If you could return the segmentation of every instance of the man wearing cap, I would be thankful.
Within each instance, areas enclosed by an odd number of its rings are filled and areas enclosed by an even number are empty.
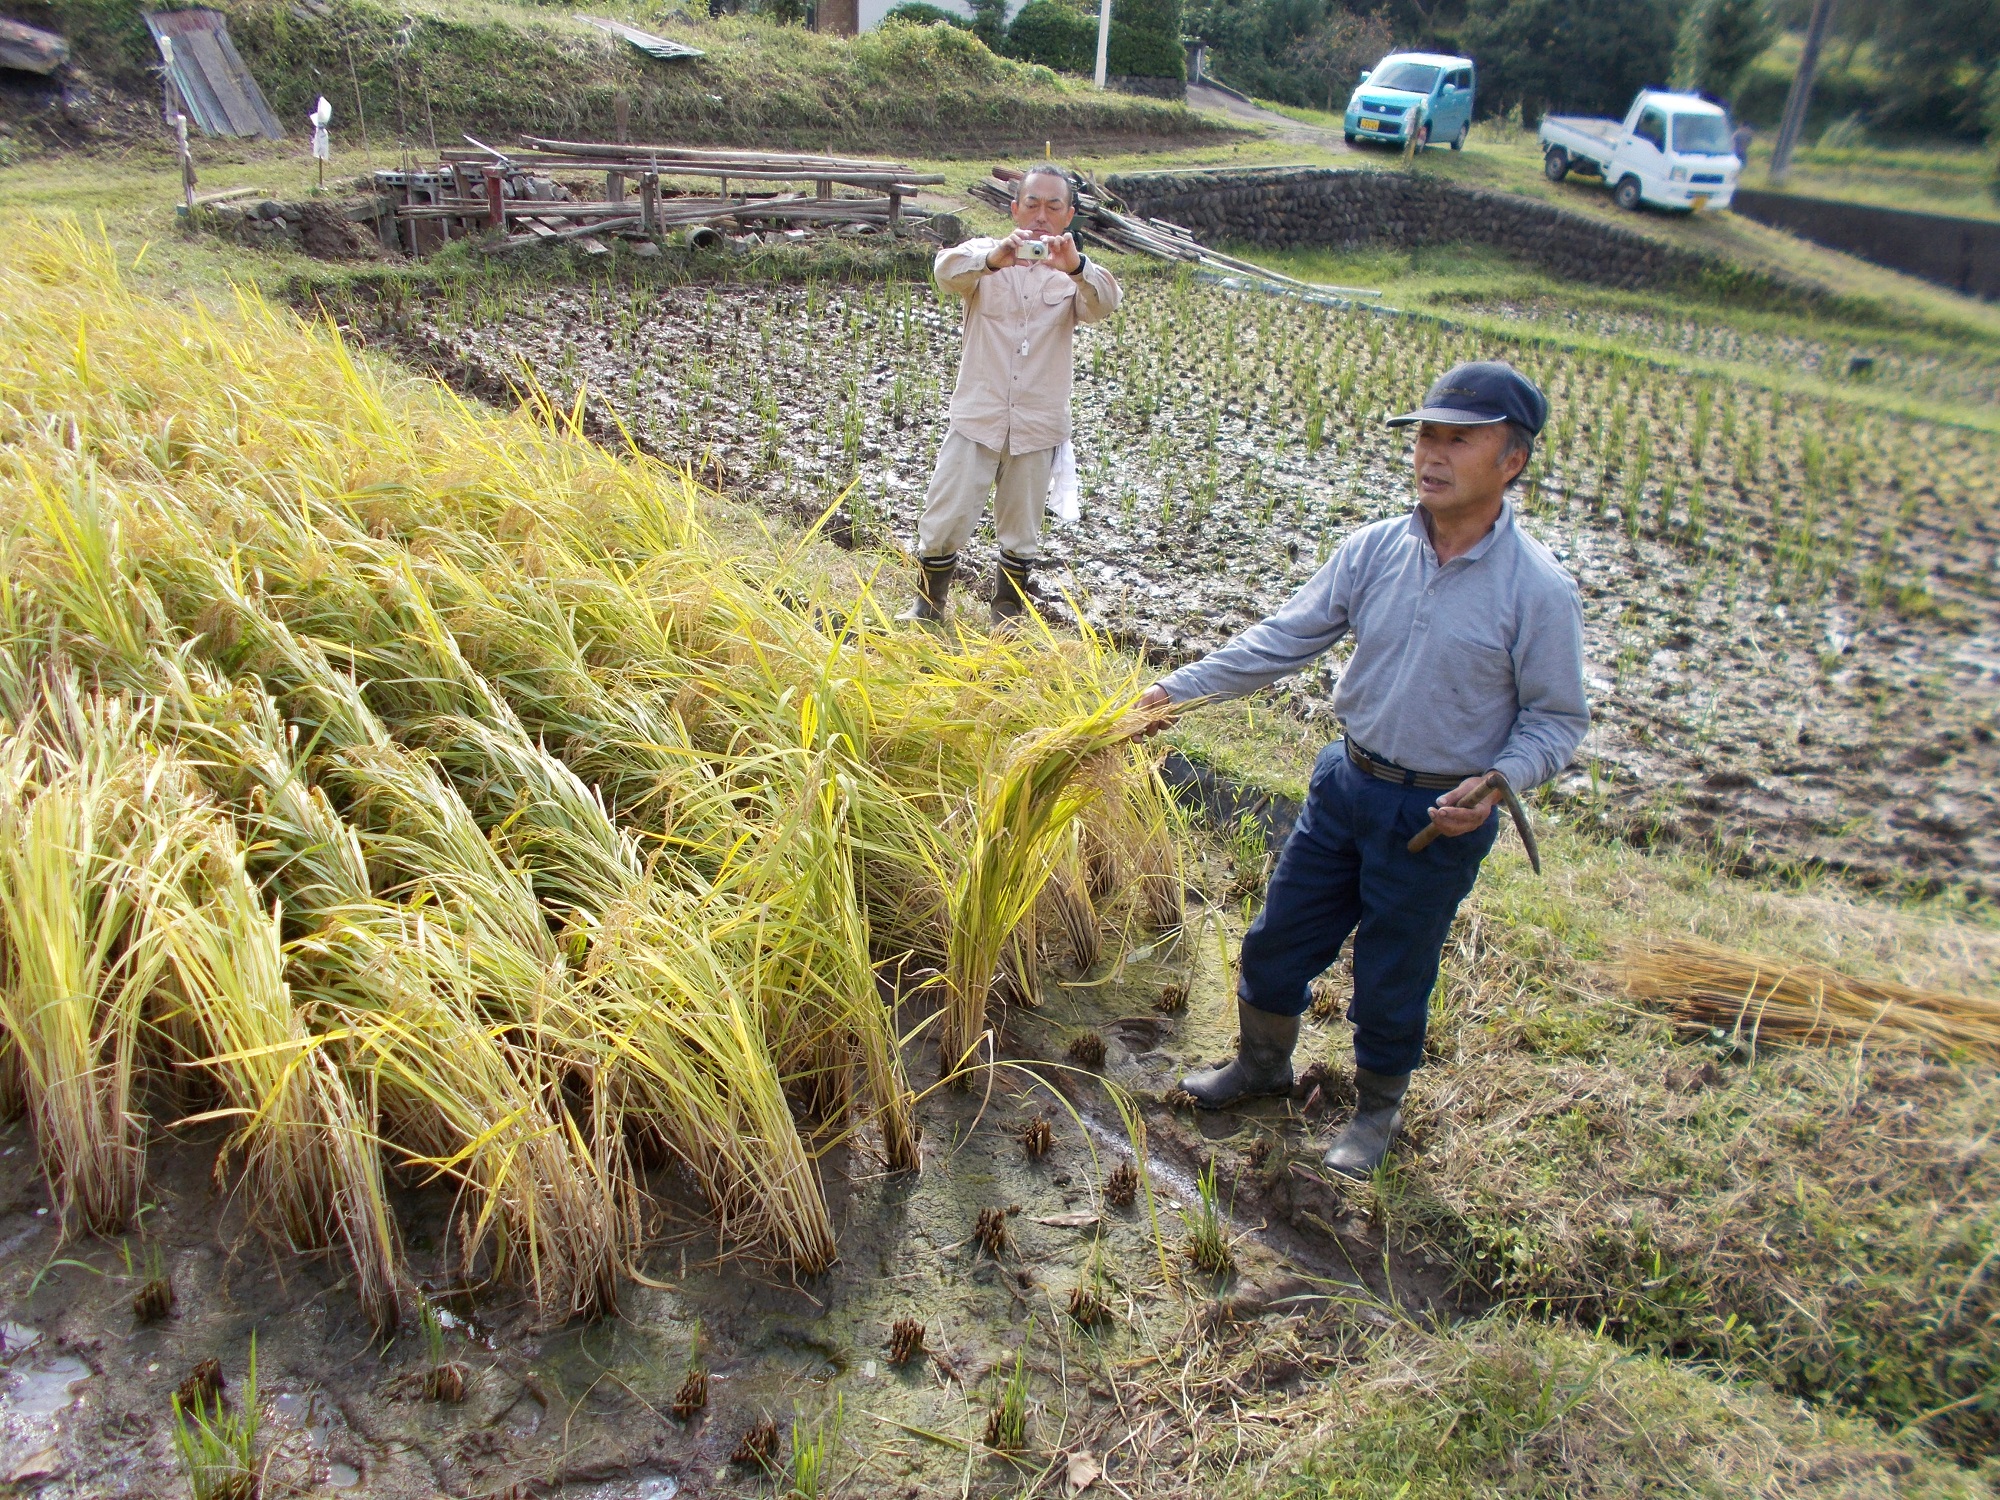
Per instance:
[[[990,614],[996,627],[1024,615],[1030,567],[1039,558],[1042,520],[1058,449],[1070,436],[1074,329],[1110,316],[1120,302],[1121,288],[1108,269],[1082,254],[1068,230],[1075,213],[1073,181],[1064,168],[1040,162],[1017,179],[1011,213],[1016,228],[1003,239],[976,238],[938,253],[933,274],[940,290],[963,301],[963,354],[950,409],[950,428],[936,462],[918,529],[919,592],[903,620],[929,624],[941,622],[960,556],[991,495],[1000,556]]]
[[[1260,913],[1243,939],[1238,985],[1239,1046],[1234,1060],[1187,1076],[1182,1086],[1207,1108],[1288,1090],[1307,989],[1352,933],[1357,1112],[1325,1157],[1328,1168],[1361,1178],[1382,1164],[1396,1134],[1410,1074],[1422,1063],[1428,1004],[1450,924],[1497,832],[1495,807],[1468,807],[1491,772],[1522,792],[1561,772],[1586,733],[1581,606],[1575,583],[1547,549],[1521,529],[1504,493],[1525,469],[1548,411],[1542,392],[1504,362],[1461,364],[1436,381],[1419,410],[1390,419],[1390,426],[1416,426],[1413,509],[1357,530],[1279,611],[1211,654],[1166,676],[1139,700],[1168,723],[1187,703],[1246,695],[1307,664],[1349,633],[1355,646],[1334,694],[1345,737],[1317,758],[1305,807],[1283,849]],[[1409,841],[1429,824],[1442,835],[1415,853]]]

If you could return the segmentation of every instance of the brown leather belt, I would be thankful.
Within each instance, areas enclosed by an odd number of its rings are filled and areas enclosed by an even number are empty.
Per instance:
[[[1348,758],[1357,767],[1371,776],[1407,787],[1442,790],[1452,789],[1479,773],[1441,774],[1416,772],[1374,756],[1361,748],[1351,738],[1345,740]]]

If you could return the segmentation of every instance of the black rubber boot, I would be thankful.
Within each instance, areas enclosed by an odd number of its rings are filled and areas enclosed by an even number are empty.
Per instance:
[[[918,593],[910,608],[896,617],[900,622],[933,625],[942,624],[950,588],[957,568],[958,556],[954,553],[941,557],[919,557]]]
[[[1386,1160],[1401,1123],[1401,1106],[1411,1074],[1385,1075],[1357,1067],[1355,1073],[1357,1099],[1356,1112],[1324,1157],[1324,1166],[1349,1178],[1366,1179]]]
[[[1025,617],[1028,609],[1028,584],[1031,561],[1017,557],[1003,550],[997,569],[991,611],[991,623],[997,627],[1010,624]]]
[[[1238,998],[1239,1029],[1238,1056],[1225,1064],[1193,1072],[1182,1079],[1181,1087],[1205,1108],[1221,1108],[1242,1099],[1289,1092],[1295,1080],[1290,1060],[1300,1031],[1300,1017],[1276,1015],[1256,1008]]]

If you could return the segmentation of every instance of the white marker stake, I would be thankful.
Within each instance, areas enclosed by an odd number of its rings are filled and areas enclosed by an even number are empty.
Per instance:
[[[317,163],[319,188],[324,188],[324,169],[331,156],[330,138],[328,130],[333,113],[332,106],[324,96],[319,96],[315,109],[307,116],[313,128],[311,152]]]
[[[1100,0],[1095,68],[1095,86],[1100,90],[1106,89],[1107,83],[1108,40],[1111,17],[1112,0]]]

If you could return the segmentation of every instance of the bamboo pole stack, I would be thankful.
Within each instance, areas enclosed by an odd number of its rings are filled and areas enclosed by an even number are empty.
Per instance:
[[[1185,228],[1165,220],[1129,215],[1116,206],[1117,198],[1094,183],[1076,182],[1076,219],[1071,227],[1078,236],[1108,248],[1245,275],[1301,290],[1315,290],[1310,284],[1204,246]],[[1004,209],[1012,204],[1014,183],[1022,175],[1017,168],[994,167],[989,177],[971,186],[971,194],[987,204]]]

